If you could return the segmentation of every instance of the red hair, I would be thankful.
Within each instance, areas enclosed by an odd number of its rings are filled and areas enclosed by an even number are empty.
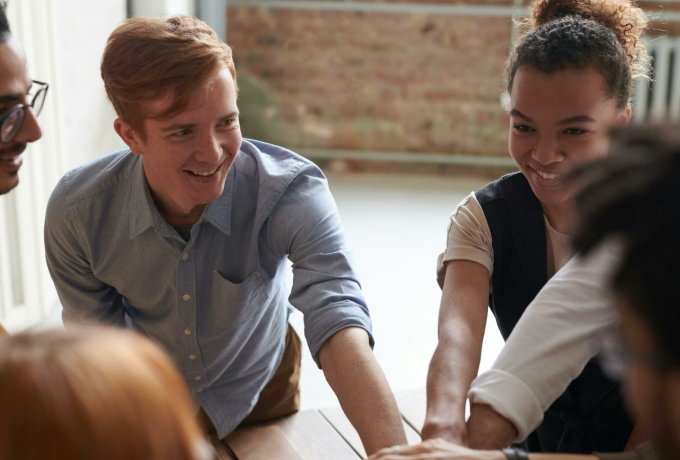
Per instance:
[[[188,104],[192,92],[208,83],[223,68],[228,68],[236,84],[236,75],[231,48],[203,21],[187,16],[181,16],[129,19],[116,28],[109,38],[101,61],[101,72],[107,94],[118,116],[129,123],[135,131],[144,136],[143,120],[145,116],[139,105],[146,101],[162,98],[169,91],[174,91],[174,103],[159,117],[171,117],[183,111]]]
[[[197,460],[205,442],[196,421],[196,410],[193,399],[171,361],[154,343],[132,332],[94,327],[73,327],[68,329],[22,334],[0,340],[0,458],[30,460],[69,460],[86,459],[109,460]]]

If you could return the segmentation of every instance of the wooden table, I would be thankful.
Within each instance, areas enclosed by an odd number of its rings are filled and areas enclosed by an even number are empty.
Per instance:
[[[366,459],[366,453],[358,435],[340,408],[302,411],[294,415],[270,422],[239,429],[230,434],[225,441],[228,449],[221,445],[216,446],[222,460],[353,460]],[[396,394],[397,403],[402,414],[404,426],[409,444],[416,444],[420,442],[420,431],[425,418],[425,388]]]

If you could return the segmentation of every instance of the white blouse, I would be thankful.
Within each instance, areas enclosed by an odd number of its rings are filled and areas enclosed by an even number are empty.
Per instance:
[[[566,389],[571,382],[580,375],[588,361],[600,351],[603,341],[610,340],[615,334],[621,318],[611,304],[612,296],[607,286],[613,269],[619,262],[621,250],[620,245],[614,240],[601,245],[587,257],[577,255],[547,283],[523,314],[491,369],[476,378],[472,383],[468,396],[471,403],[489,404],[497,412],[513,422],[519,433],[515,442],[522,442],[543,421],[543,414]]]

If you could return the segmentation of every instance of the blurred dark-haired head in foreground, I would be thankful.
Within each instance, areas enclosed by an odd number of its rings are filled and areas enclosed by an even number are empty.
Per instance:
[[[61,460],[86,459],[109,460],[202,460],[210,458],[210,451],[196,423],[196,408],[184,382],[164,353],[148,339],[131,332],[96,327],[74,327],[70,329],[21,334],[0,340],[0,459]]]
[[[659,454],[665,459],[680,458],[680,291],[678,287],[680,280],[680,125],[632,128],[614,133],[613,155],[588,167],[576,174],[575,179],[587,183],[577,197],[581,225],[575,239],[576,247],[585,253],[605,239],[618,238],[623,248],[622,260],[612,276],[612,286],[617,306],[622,316],[622,344],[609,353],[610,367],[619,368],[626,383],[626,395],[629,408],[634,411]]]

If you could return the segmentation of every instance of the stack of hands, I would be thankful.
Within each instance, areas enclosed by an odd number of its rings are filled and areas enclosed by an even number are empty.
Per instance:
[[[396,446],[378,451],[368,460],[394,460],[398,459],[425,460],[496,460],[507,460],[506,455],[499,449],[503,446],[509,446],[517,436],[517,430],[511,422],[493,410],[490,406],[482,404],[472,404],[468,423],[450,424],[441,424],[430,420],[426,421],[422,431],[422,435],[425,441],[419,445],[410,445]]]
[[[432,460],[505,460],[506,457],[501,450],[493,451],[473,450],[465,447],[450,443],[441,439],[436,439],[423,442],[422,444],[410,446],[396,446],[381,450],[369,458],[369,460],[393,460],[402,459],[419,460],[423,459]]]

